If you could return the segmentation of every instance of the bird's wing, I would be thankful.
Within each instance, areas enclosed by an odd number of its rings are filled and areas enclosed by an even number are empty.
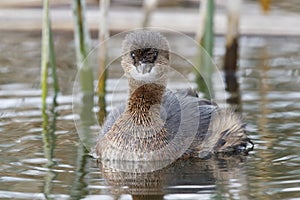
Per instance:
[[[106,134],[111,128],[115,122],[121,115],[125,110],[125,104],[120,104],[120,105],[114,108],[113,109],[108,115],[105,120],[105,122],[102,127],[101,133],[104,134]]]

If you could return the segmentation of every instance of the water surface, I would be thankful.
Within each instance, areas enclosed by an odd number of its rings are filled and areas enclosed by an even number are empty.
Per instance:
[[[250,137],[255,144],[255,149],[246,157],[240,157],[178,162],[166,168],[150,173],[122,173],[99,167],[94,159],[88,155],[88,151],[81,144],[73,121],[72,102],[73,83],[77,73],[71,33],[59,33],[55,34],[59,80],[61,87],[61,93],[58,98],[58,106],[51,110],[52,100],[50,91],[48,115],[49,122],[47,132],[55,134],[46,142],[43,136],[43,118],[41,112],[41,106],[39,82],[40,70],[40,33],[0,32],[0,152],[0,198],[25,199],[45,199],[49,198],[62,199],[164,199],[168,200],[181,199],[300,199],[300,97],[300,37],[241,37],[239,69],[237,76],[239,88],[237,92],[216,96],[216,101],[222,102],[233,97],[238,100],[233,104],[239,104],[239,111],[245,119]],[[109,110],[125,98],[127,88],[126,83],[114,90],[123,74],[117,63],[110,68],[109,73],[107,102]],[[187,79],[170,78],[169,87],[174,89],[186,87],[185,80],[193,81],[193,76],[190,68],[179,65],[175,67]],[[224,54],[224,40],[220,37],[216,37],[215,59],[219,67]],[[189,47],[177,41],[177,48],[182,48],[192,56],[194,51],[189,52]],[[216,92],[220,90],[216,83]]]

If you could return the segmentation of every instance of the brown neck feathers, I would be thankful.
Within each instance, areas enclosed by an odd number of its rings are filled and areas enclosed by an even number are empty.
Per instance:
[[[155,83],[151,83],[147,84],[144,84],[139,86],[134,89],[131,87],[130,95],[129,100],[127,106],[127,110],[131,113],[143,113],[143,114],[147,113],[152,109],[154,105],[160,105],[162,100],[162,97],[165,91],[165,87],[166,86]]]

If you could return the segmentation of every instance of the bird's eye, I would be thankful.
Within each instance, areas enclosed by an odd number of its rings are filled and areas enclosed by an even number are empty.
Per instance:
[[[154,60],[156,60],[158,56],[158,51],[154,51],[154,55],[153,53],[154,57]]]
[[[132,59],[135,59],[135,55],[132,51],[130,54]]]

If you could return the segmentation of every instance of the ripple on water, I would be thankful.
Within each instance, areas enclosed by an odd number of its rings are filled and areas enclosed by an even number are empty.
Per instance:
[[[45,197],[45,193],[31,193],[19,192],[5,191],[1,191],[0,189],[0,198],[17,199],[48,199]],[[69,199],[69,195],[57,194],[52,194],[48,196],[48,198],[59,199]]]

